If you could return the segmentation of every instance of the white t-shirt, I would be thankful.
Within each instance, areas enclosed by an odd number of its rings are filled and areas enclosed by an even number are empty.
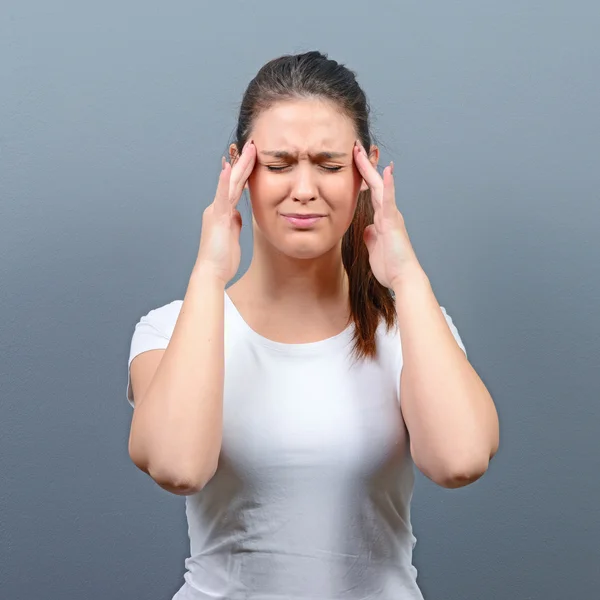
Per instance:
[[[351,355],[353,326],[328,339],[314,343],[286,344],[267,340],[249,327],[225,293],[225,365],[223,441],[217,472],[201,492],[185,497],[191,556],[185,560],[185,582],[173,600],[365,600],[422,600],[411,555],[416,541],[412,531],[410,512],[414,475],[407,433],[400,409],[399,382],[402,363],[401,343],[397,327],[387,332],[383,323],[377,331],[378,359],[354,363]],[[183,302],[177,300],[149,312],[136,325],[131,344],[129,363],[143,351],[167,347]],[[465,350],[457,330],[444,308],[440,307],[458,344]],[[126,398],[134,403],[129,379]]]

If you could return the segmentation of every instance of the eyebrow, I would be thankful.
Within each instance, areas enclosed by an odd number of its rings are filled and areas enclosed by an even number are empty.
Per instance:
[[[348,153],[338,152],[324,151],[314,154],[309,155],[313,158],[318,159],[334,159],[347,157]],[[261,151],[260,153],[261,155],[270,156],[277,158],[289,159],[297,157],[297,154],[294,154],[287,151],[274,150],[272,151]]]

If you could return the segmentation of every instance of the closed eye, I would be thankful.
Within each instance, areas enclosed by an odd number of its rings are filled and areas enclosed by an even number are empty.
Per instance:
[[[267,169],[270,171],[275,172],[279,172],[284,170],[288,168],[290,166],[277,166],[267,165]],[[330,167],[322,165],[320,165],[322,169],[323,169],[330,172],[336,172],[343,168],[341,167],[343,166],[334,166]]]

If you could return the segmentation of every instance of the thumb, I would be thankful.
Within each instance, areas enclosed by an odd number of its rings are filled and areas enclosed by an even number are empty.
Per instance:
[[[365,229],[363,233],[363,239],[367,247],[369,254],[371,253],[373,249],[377,239],[377,234],[376,229],[374,224],[369,224]]]
[[[242,218],[240,213],[237,209],[233,209],[232,212],[231,223],[232,221],[232,229],[238,237],[239,237],[242,226]]]

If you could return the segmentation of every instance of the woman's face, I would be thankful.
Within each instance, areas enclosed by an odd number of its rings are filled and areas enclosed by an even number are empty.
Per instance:
[[[321,256],[338,244],[351,223],[356,206],[359,190],[367,189],[353,161],[353,147],[358,136],[353,122],[335,105],[326,101],[312,100],[296,100],[277,103],[259,115],[250,134],[257,150],[256,163],[248,181],[256,233],[280,251],[291,257],[307,259]],[[378,151],[374,146],[372,152],[373,165],[377,163]]]

